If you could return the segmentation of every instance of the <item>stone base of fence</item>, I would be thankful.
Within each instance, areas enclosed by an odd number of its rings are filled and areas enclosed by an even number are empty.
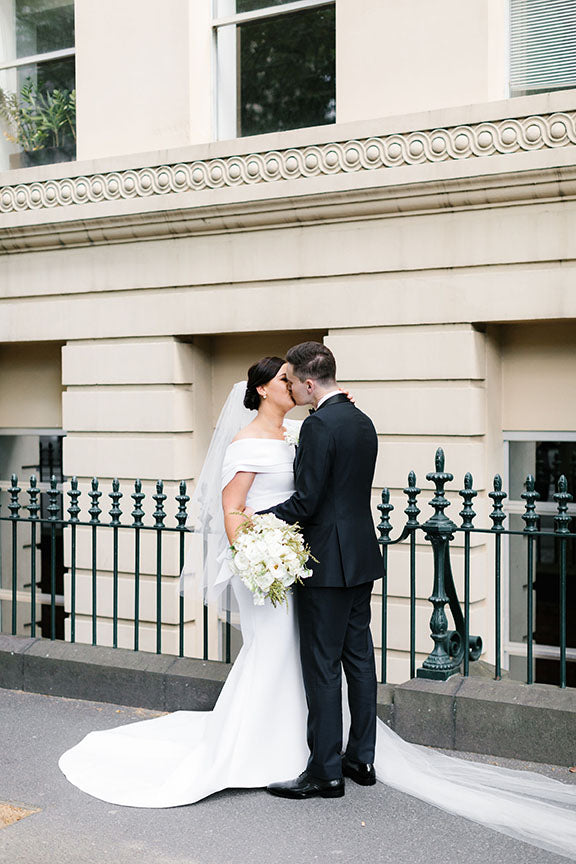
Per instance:
[[[468,678],[455,676],[445,682],[415,679],[400,685],[378,685],[378,712],[381,719],[408,741],[443,748],[559,765],[572,765],[576,760],[576,690],[544,685],[527,685],[509,680],[495,681],[487,677],[474,675]],[[107,702],[166,711],[182,710],[211,710],[231,667],[223,663],[55,641],[6,636],[0,636],[0,687],[57,696]]]

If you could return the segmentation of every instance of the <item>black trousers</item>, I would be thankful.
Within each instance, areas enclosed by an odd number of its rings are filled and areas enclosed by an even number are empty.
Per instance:
[[[370,600],[373,583],[369,582],[358,586],[347,588],[316,588],[305,585],[298,589],[297,605],[300,633],[300,647],[303,675],[308,707],[307,737],[310,754],[307,770],[314,778],[335,779],[342,777],[341,757],[342,747],[342,688],[341,671],[343,667],[347,682],[351,727],[346,752],[351,759],[362,762],[373,762],[376,730],[376,675],[373,645],[370,629]]]

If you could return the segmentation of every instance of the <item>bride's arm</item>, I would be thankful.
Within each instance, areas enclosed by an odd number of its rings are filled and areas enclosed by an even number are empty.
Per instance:
[[[252,484],[256,475],[252,472],[238,472],[222,491],[222,502],[224,513],[225,528],[228,539],[232,543],[239,525],[245,521],[245,517],[242,513],[246,505],[246,498]]]

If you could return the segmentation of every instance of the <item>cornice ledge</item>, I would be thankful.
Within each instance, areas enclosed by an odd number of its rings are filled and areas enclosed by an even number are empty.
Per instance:
[[[117,201],[232,187],[242,187],[322,176],[374,171],[378,169],[407,167],[541,150],[558,149],[576,144],[576,112],[560,111],[523,117],[372,137],[217,158],[21,183],[0,187],[0,213],[4,214],[46,210]]]
[[[61,222],[48,222],[10,227],[0,230],[0,254],[47,250],[53,248],[74,247],[183,237],[211,233],[225,233],[333,221],[346,221],[367,218],[399,217],[445,210],[458,210],[519,205],[529,201],[548,202],[576,199],[576,164],[460,178],[424,180],[415,183],[322,193],[245,202],[231,202],[205,206],[123,214],[109,214],[104,217]]]

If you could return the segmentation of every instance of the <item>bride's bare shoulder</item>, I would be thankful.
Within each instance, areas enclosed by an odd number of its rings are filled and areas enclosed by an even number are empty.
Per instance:
[[[233,443],[236,441],[248,438],[259,437],[255,433],[254,425],[254,421],[253,421],[238,432],[234,438],[232,442]]]

